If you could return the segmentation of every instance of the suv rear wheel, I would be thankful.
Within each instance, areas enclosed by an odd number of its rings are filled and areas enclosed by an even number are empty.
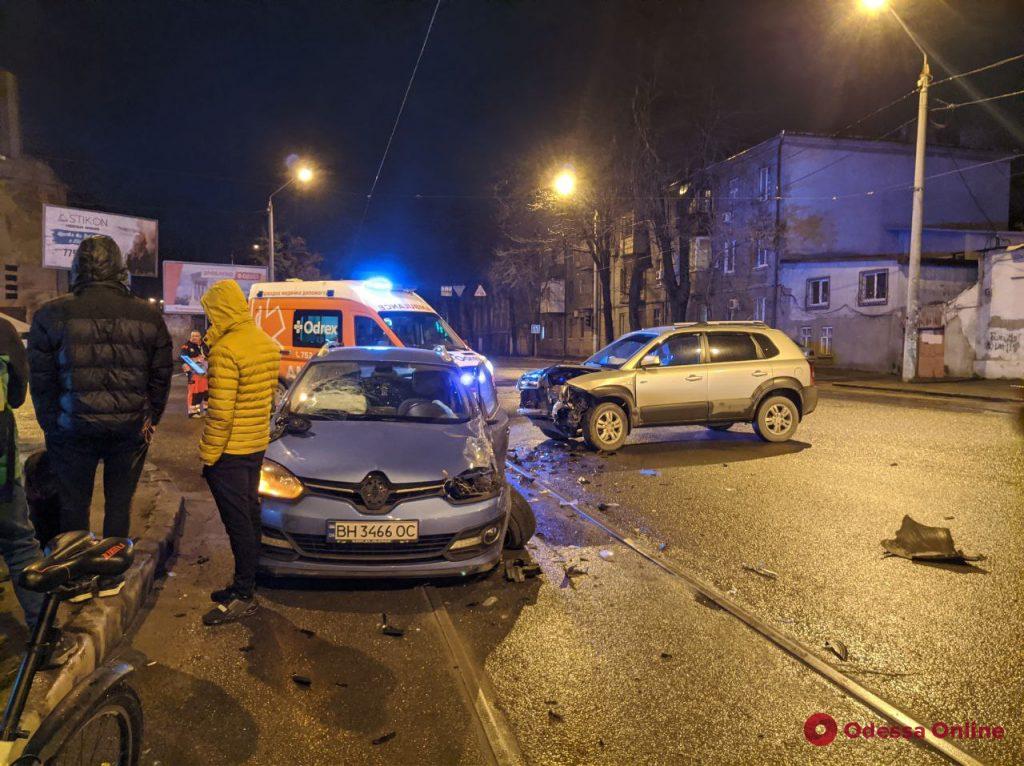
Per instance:
[[[795,404],[787,397],[779,395],[766,398],[759,407],[753,426],[755,431],[759,437],[768,442],[781,442],[789,440],[793,435],[799,422],[799,413]]]
[[[628,419],[622,407],[613,402],[602,402],[585,413],[582,431],[584,440],[588,447],[596,450],[611,451],[618,450],[624,443],[628,434]]]

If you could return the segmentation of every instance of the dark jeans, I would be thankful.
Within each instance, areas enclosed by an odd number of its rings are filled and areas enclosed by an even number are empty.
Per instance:
[[[61,504],[60,529],[64,532],[90,528],[90,509],[97,466],[100,460],[104,462],[103,480],[105,503],[103,536],[128,537],[130,525],[130,507],[144,464],[148,446],[142,435],[119,439],[73,439],[47,438],[47,448],[58,484]]]
[[[243,455],[222,455],[214,465],[204,467],[203,472],[215,501],[228,536],[235,563],[233,588],[242,595],[249,596],[254,592],[256,570],[261,538],[261,512],[258,492],[260,472],[264,452]]]
[[[10,502],[0,502],[0,553],[7,564],[17,597],[25,614],[26,622],[31,629],[38,617],[43,598],[42,594],[24,590],[18,586],[18,577],[23,569],[43,557],[29,519],[25,493],[21,484],[16,482],[13,486],[13,494]]]

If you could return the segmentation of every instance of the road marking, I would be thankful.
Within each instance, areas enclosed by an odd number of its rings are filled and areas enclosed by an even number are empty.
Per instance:
[[[982,762],[945,740],[934,735],[929,728],[817,656],[812,649],[790,635],[765,622],[710,584],[660,558],[640,543],[625,535],[582,509],[580,501],[567,498],[535,475],[510,462],[506,466],[515,473],[532,480],[532,485],[548,490],[548,496],[572,508],[573,512],[667,573],[685,583],[690,590],[707,598],[838,687],[844,692],[889,720],[901,726],[922,727],[925,732],[924,743],[943,756],[962,766],[983,766]]]
[[[477,663],[457,632],[443,601],[431,585],[419,587],[430,608],[447,653],[451,670],[467,708],[473,713],[482,750],[490,763],[499,766],[523,766],[525,761],[517,741],[507,720],[497,704],[497,694],[485,669]]]

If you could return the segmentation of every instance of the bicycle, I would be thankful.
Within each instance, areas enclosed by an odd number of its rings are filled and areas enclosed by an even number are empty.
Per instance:
[[[122,576],[131,564],[134,554],[132,541],[126,538],[107,538],[99,541],[91,531],[61,533],[52,541],[49,555],[26,568],[20,576],[19,585],[45,595],[40,617],[33,628],[0,724],[0,766],[137,766],[140,757],[143,723],[142,707],[137,694],[125,680],[134,668],[126,662],[110,661],[100,666],[86,679],[75,686],[46,717],[34,732],[21,731],[20,722],[35,675],[60,639],[60,629],[54,625],[60,602],[95,590],[97,578]]]

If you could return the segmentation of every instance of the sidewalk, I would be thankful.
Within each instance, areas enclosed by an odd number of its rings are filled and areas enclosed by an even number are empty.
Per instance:
[[[883,376],[852,379],[845,378],[833,379],[820,375],[819,380],[828,381],[833,387],[891,392],[995,402],[1024,402],[1024,389],[1018,380],[954,379],[919,380],[905,383],[895,376]]]
[[[58,617],[60,626],[78,637],[78,648],[61,669],[37,674],[22,721],[23,728],[34,729],[75,684],[89,676],[110,654],[122,638],[151,591],[154,579],[174,550],[184,522],[183,497],[168,476],[147,462],[132,504],[131,535],[136,541],[134,563],[125,576],[125,587],[117,596],[89,601],[81,605],[62,604]],[[12,682],[27,635],[11,583],[6,582],[0,595],[0,695],[4,695]],[[23,457],[42,446],[42,437],[29,402],[16,412],[19,431],[19,448]],[[98,472],[93,496],[91,526],[94,530],[102,528],[103,502],[102,473]]]

